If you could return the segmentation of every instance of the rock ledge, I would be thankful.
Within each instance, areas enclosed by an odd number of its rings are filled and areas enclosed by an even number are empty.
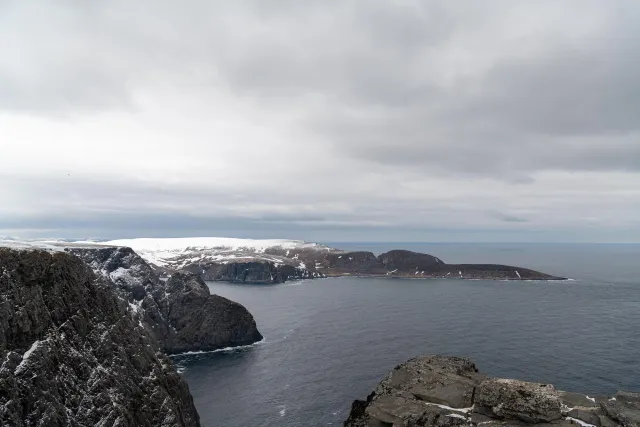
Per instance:
[[[480,373],[471,359],[436,355],[414,358],[396,367],[364,401],[358,400],[353,402],[349,418],[344,422],[344,427],[413,427],[436,426],[442,427],[465,426],[552,426],[611,427],[615,426],[640,427],[640,393],[618,392],[615,397],[591,397],[584,395],[556,390],[552,385],[527,382],[511,379],[490,378]]]

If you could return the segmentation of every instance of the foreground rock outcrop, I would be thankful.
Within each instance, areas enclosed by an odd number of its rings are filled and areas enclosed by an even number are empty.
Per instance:
[[[179,375],[150,332],[150,326],[132,314],[128,302],[114,293],[114,284],[107,277],[95,274],[90,267],[79,258],[68,253],[0,248],[0,426],[37,426],[198,427],[199,419],[186,383]],[[145,284],[120,282],[120,287],[136,298],[146,298]]]
[[[222,348],[252,344],[262,339],[252,315],[242,305],[216,295],[211,295],[200,275],[186,271],[176,272],[166,281],[160,280],[155,271],[136,253],[128,247],[97,247],[85,246],[75,247],[67,245],[65,250],[81,258],[95,271],[109,281],[117,295],[127,302],[131,313],[161,345],[165,353],[172,354],[188,351],[208,351]]]
[[[423,356],[411,360],[396,367],[364,401],[357,400],[353,403],[349,418],[344,422],[344,427],[364,427],[481,426],[582,426],[609,427],[613,426],[640,427],[640,393],[618,392],[614,398],[594,397],[556,390],[552,385],[527,382],[509,379],[490,378],[480,373],[472,361],[466,358],[442,356]]]

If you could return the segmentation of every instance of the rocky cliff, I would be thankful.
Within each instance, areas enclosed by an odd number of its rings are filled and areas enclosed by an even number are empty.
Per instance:
[[[141,302],[146,298],[148,283],[119,282],[119,293],[112,292],[116,285],[105,276],[97,275],[79,258],[67,253],[0,248],[0,426],[73,426],[164,427],[199,426],[199,419],[186,383],[176,372],[171,361],[166,357],[151,333],[150,323],[144,323],[131,309],[132,301]],[[132,295],[132,300],[119,299],[118,294]]]
[[[196,264],[187,264],[181,269],[197,274],[205,280],[214,281],[223,281],[235,283],[264,284],[274,284],[283,283],[287,281],[325,277],[322,273],[299,266],[293,265],[285,260],[267,260],[257,257],[247,257],[223,262],[210,262],[200,261]],[[170,274],[177,270],[167,269],[165,273]]]
[[[152,268],[132,249],[124,247],[95,247],[87,246],[75,247],[67,245],[65,250],[79,257],[111,284],[117,295],[127,302],[130,312],[149,332],[161,344],[164,351],[169,354],[191,351],[207,351],[232,346],[252,344],[262,339],[252,315],[241,305],[216,295],[211,295],[208,288],[199,274],[187,272],[175,272],[167,282],[160,280]]]
[[[344,427],[362,427],[487,426],[555,426],[610,427],[615,426],[640,427],[640,393],[618,392],[615,397],[590,396],[556,390],[552,385],[526,382],[510,379],[490,378],[480,373],[472,361],[465,358],[438,356],[423,356],[409,361],[396,367],[364,401],[356,400],[353,404],[348,420],[344,423]]]

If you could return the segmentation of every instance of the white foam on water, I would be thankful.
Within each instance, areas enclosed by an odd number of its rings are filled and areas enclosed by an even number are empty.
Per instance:
[[[200,351],[191,351],[169,355],[169,357],[177,357],[186,356],[207,354],[218,353],[230,352],[243,351],[254,347],[255,346],[266,343],[266,341],[263,337],[263,339],[257,342],[252,344],[232,347],[227,347],[219,349],[214,350]]]

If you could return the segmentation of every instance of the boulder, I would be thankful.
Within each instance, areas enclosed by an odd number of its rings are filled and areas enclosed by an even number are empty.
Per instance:
[[[479,384],[475,393],[475,411],[492,417],[522,420],[528,423],[547,423],[561,418],[561,401],[558,393],[552,385],[533,383],[509,379],[488,379]]]
[[[177,353],[191,351],[204,351],[251,344],[261,340],[262,336],[258,331],[252,315],[240,304],[216,295],[211,295],[207,286],[198,274],[177,272],[173,274],[166,283],[168,308],[166,318],[175,332],[169,336],[166,347],[169,353]]]

